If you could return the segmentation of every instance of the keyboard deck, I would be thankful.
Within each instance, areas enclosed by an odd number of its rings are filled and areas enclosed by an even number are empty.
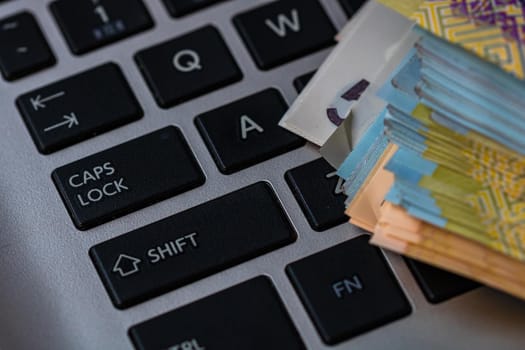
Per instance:
[[[467,280],[369,246],[365,233],[345,223],[346,217],[334,214],[345,205],[337,177],[315,148],[277,126],[277,122],[334,45],[333,36],[357,9],[361,1],[343,0],[220,1],[170,0],[0,0],[0,98],[2,130],[0,145],[0,349],[279,349],[449,349],[520,349],[525,342],[525,304]]]

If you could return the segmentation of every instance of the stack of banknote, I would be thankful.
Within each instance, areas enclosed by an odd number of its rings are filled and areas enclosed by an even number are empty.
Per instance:
[[[318,144],[324,157],[337,168],[339,176],[345,180],[345,191],[348,197],[346,211],[352,223],[372,233],[371,243],[451,271],[525,299],[525,6],[521,1],[417,0],[398,1],[378,0],[369,2],[359,14],[359,18],[341,33],[338,47],[282,121],[282,125]],[[360,70],[351,64],[358,46],[361,58],[372,57],[375,61]],[[382,40],[359,46],[359,38],[368,37],[369,24],[374,26]]]

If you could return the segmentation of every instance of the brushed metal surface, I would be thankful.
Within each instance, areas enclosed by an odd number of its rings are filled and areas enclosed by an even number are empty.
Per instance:
[[[47,7],[50,1],[38,0],[14,0],[0,5],[0,18],[27,8],[35,15],[58,58],[56,66],[13,83],[0,80],[0,263],[0,349],[132,349],[126,330],[132,325],[261,274],[270,276],[308,347],[326,350],[284,272],[284,265],[363,233],[349,225],[342,225],[323,233],[312,231],[284,180],[284,171],[318,157],[315,148],[307,146],[230,176],[220,174],[193,123],[193,116],[268,87],[277,87],[290,103],[296,96],[291,80],[318,67],[330,50],[324,50],[267,72],[258,70],[231,23],[233,14],[269,1],[232,0],[181,19],[171,19],[159,0],[145,0],[156,23],[153,29],[79,57],[71,54]],[[259,180],[268,180],[274,187],[300,236],[296,243],[123,311],[114,308],[88,256],[88,249],[95,244],[137,228]],[[75,229],[50,179],[52,169],[167,125],[177,125],[182,129],[206,174],[207,182],[202,187],[154,205],[86,232]],[[412,315],[329,349],[522,349],[525,342],[525,303],[489,289],[482,288],[438,305],[427,303],[406,266],[398,256],[386,254],[413,307]],[[48,156],[43,156],[38,153],[13,102],[17,96],[32,89],[108,61],[118,62],[145,111],[143,119]],[[214,24],[224,36],[245,76],[241,82],[167,110],[158,108],[133,61],[133,54],[141,49],[209,23]],[[346,20],[336,0],[321,0],[336,26],[340,29]]]

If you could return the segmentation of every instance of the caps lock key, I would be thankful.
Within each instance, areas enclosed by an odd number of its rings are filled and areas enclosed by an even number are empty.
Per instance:
[[[199,186],[205,182],[204,175],[179,129],[175,127],[167,127],[56,169],[53,173],[52,177],[69,212],[76,227],[81,230],[85,230],[146,206]]]

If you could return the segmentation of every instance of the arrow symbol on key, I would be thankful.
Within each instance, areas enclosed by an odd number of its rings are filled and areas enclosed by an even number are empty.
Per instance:
[[[116,261],[114,266],[112,272],[120,274],[121,277],[126,277],[140,271],[139,265],[142,261],[135,257],[124,254],[120,254]]]
[[[44,130],[44,132],[48,132],[58,128],[66,126],[70,129],[75,126],[79,126],[79,122],[77,117],[74,112],[69,115],[64,115],[63,117],[63,121],[48,127]]]
[[[42,98],[40,94],[35,97],[30,99],[31,104],[34,110],[37,111],[40,109],[44,109],[47,105],[45,103],[50,101],[61,97],[65,95],[65,92],[62,91],[60,92],[47,97]]]

